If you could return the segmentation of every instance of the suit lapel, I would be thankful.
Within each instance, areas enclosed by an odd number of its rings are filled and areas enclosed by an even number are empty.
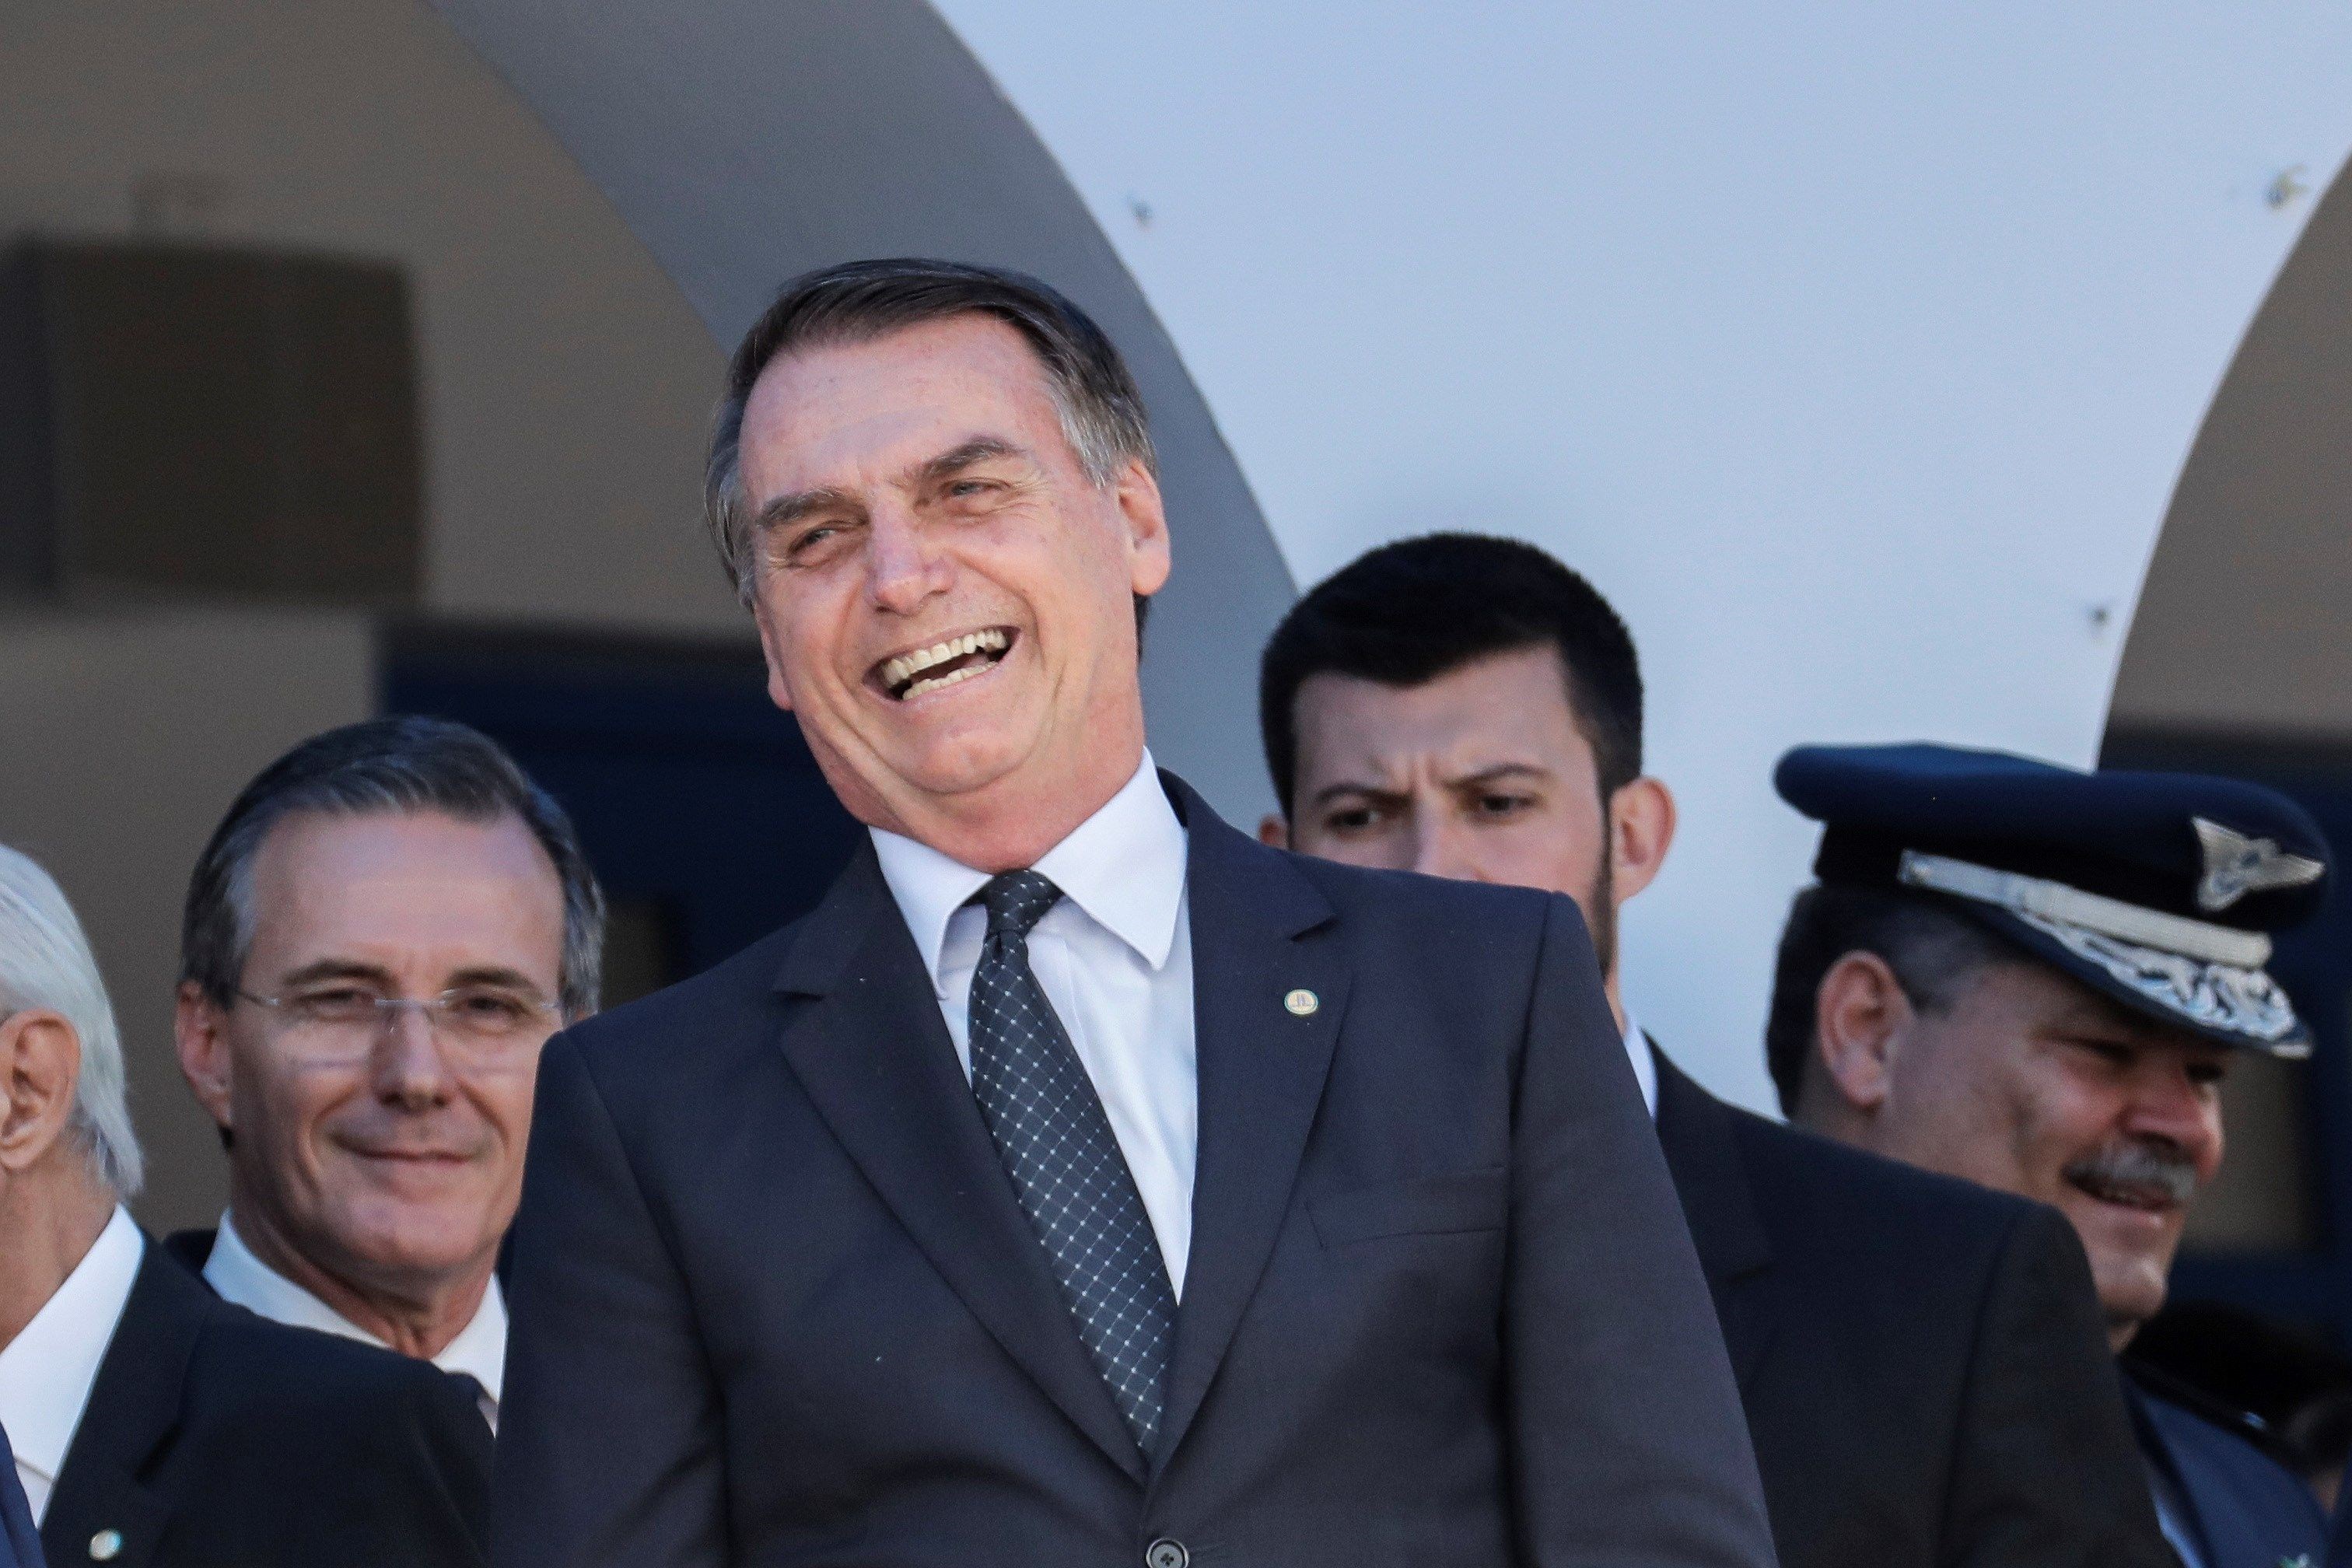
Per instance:
[[[776,988],[798,999],[781,1036],[783,1053],[821,1117],[914,1241],[988,1331],[1072,1420],[1134,1479],[1143,1479],[1142,1457],[1075,1331],[1036,1236],[1018,1206],[949,1037],[928,974],[868,844],[863,847],[793,942]]]
[[[180,1422],[180,1400],[211,1298],[149,1240],[121,1321],[112,1336],[49,1500],[40,1533],[47,1560],[60,1564],[90,1561],[93,1540],[109,1531],[121,1539],[110,1560],[119,1568],[143,1568],[155,1552],[169,1510],[166,1500],[138,1479]]]
[[[1676,1068],[1653,1041],[1651,1047],[1658,1075],[1658,1134],[1717,1312],[1728,1353],[1742,1390],[1747,1390],[1768,1349],[1777,1315],[1764,1310],[1772,1257],[1769,1237],[1761,1224],[1738,1145],[1739,1129],[1731,1111]]]
[[[1286,858],[1224,826],[1188,787],[1162,774],[1189,833],[1188,901],[1194,983],[1199,1131],[1192,1209],[1193,1226],[1156,1465],[1171,1456],[1205,1397],[1271,1252],[1285,1216],[1348,1001],[1349,973],[1334,943],[1312,935],[1334,919],[1328,903]],[[1286,1003],[1298,991],[1311,994],[1312,1005]]]

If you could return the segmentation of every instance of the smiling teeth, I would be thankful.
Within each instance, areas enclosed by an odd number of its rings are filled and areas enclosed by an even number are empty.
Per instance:
[[[946,688],[984,672],[990,666],[972,665],[961,668],[944,675],[918,680],[908,689],[901,700],[908,700],[928,692]]]
[[[1009,643],[1003,631],[992,629],[969,634],[887,660],[881,672],[884,683],[894,689],[933,666],[978,651],[1003,652]],[[919,683],[903,693],[906,698],[949,684],[982,668],[976,665],[935,679]]]

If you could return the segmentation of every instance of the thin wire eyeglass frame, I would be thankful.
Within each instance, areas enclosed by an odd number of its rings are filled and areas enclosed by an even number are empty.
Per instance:
[[[429,997],[379,996],[362,993],[373,1012],[372,1017],[331,1019],[304,1016],[300,1008],[314,998],[299,995],[265,996],[236,987],[235,996],[268,1010],[284,1023],[289,1036],[346,1047],[353,1057],[363,1056],[395,1028],[402,1016],[413,1010],[423,1018],[436,1040],[465,1047],[492,1062],[510,1053],[520,1058],[533,1054],[548,1034],[531,1027],[539,1020],[560,1020],[560,1005],[548,1000],[477,986],[459,986]],[[460,1004],[491,994],[522,1011],[513,1022],[486,1030],[460,1017],[455,1010]]]

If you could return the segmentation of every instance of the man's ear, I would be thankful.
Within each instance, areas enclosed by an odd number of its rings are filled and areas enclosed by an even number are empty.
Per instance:
[[[1289,849],[1291,841],[1286,821],[1279,813],[1266,814],[1259,824],[1257,834],[1260,842],[1267,847],[1279,849]]]
[[[194,1095],[224,1131],[232,1127],[231,1100],[232,1058],[226,1015],[194,981],[181,983],[175,998],[174,1043],[180,1068]]]
[[[1643,775],[1618,788],[1609,804],[1612,887],[1614,901],[1620,906],[1649,886],[1661,869],[1675,836],[1678,819],[1675,802],[1668,786],[1661,780]]]
[[[1828,1085],[1851,1110],[1866,1117],[1881,1110],[1888,1097],[1893,1063],[1901,1039],[1916,1014],[1890,966],[1875,953],[1855,950],[1841,956],[1825,973],[1816,992],[1815,1046]]]
[[[65,1132],[74,1103],[81,1048],[77,1030],[60,1015],[46,1008],[26,1008],[0,1020],[0,1169],[16,1175],[40,1163]]]
[[[1149,598],[1166,584],[1173,564],[1162,497],[1155,478],[1140,460],[1129,459],[1118,482],[1116,499],[1129,534],[1130,585],[1133,593]]]

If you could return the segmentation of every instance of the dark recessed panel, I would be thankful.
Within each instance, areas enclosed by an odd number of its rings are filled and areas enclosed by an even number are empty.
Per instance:
[[[0,500],[12,546],[0,546],[0,571],[54,591],[353,605],[413,604],[421,583],[421,458],[408,295],[403,273],[389,264],[334,258],[159,246],[42,244],[19,251],[6,269],[0,308],[0,400],[25,415],[0,461]]]

